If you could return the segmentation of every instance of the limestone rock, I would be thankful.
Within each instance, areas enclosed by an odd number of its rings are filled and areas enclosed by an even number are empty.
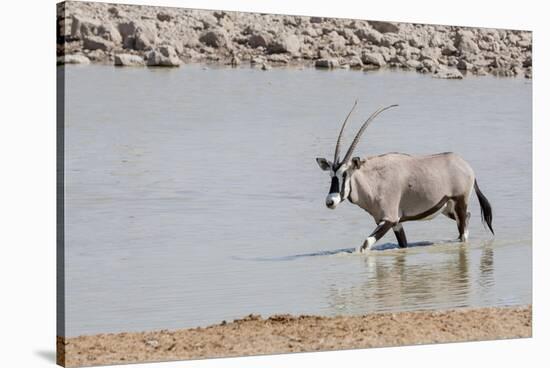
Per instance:
[[[387,33],[382,36],[382,37],[380,41],[380,45],[387,47],[392,47],[398,43],[402,42],[406,42],[398,35],[393,33]]]
[[[269,47],[268,46],[272,41],[272,37],[269,33],[265,32],[260,32],[262,33],[253,34],[249,36],[247,41],[249,46],[253,48],[261,47],[265,48]]]
[[[292,34],[289,34],[281,36],[270,44],[267,49],[268,53],[289,53],[292,55],[296,55],[300,52],[301,43],[299,39],[296,35]]]
[[[151,27],[144,25],[142,25],[137,27],[135,35],[135,50],[147,50],[153,47],[157,42],[156,31]]]
[[[143,66],[145,63],[142,57],[138,55],[128,54],[117,54],[115,55],[114,64],[117,66]]]
[[[84,40],[83,41],[83,48],[89,50],[101,50],[105,51],[110,50],[114,47],[114,43],[110,41],[104,39],[98,36],[85,36]]]
[[[147,53],[147,66],[164,66],[175,67],[180,66],[181,62],[175,50],[172,46],[161,46],[154,49]]]
[[[437,70],[436,68],[434,75],[433,73],[433,77],[443,79],[463,79],[463,75],[456,69],[447,68],[447,67],[440,66]]]
[[[143,22],[130,21],[128,22],[121,22],[118,26],[118,31],[122,38],[123,47],[128,49],[143,50],[149,50],[155,46],[158,41],[155,29],[150,25]]]
[[[442,55],[447,56],[452,56],[456,55],[457,51],[456,47],[452,44],[447,44],[441,48],[441,51]]]
[[[120,33],[116,27],[112,24],[110,23],[106,23],[108,24],[102,24],[102,25],[98,27],[98,34],[103,38],[114,43],[114,44],[118,44],[122,43],[122,37]]]
[[[379,32],[373,29],[358,29],[355,33],[356,36],[361,40],[365,40],[375,45],[379,45],[381,43],[383,35]]]
[[[57,63],[60,64],[89,64],[90,60],[85,56],[81,54],[71,54],[59,57],[58,56]]]
[[[98,62],[104,62],[108,59],[108,55],[104,51],[100,49],[96,49],[96,50],[91,51],[86,55],[91,61]]]
[[[335,68],[339,66],[339,62],[335,59],[319,59],[315,61],[315,67],[322,68]]]
[[[382,54],[378,53],[370,52],[366,51],[365,53],[364,51],[361,58],[363,63],[369,65],[367,64],[378,66],[376,67],[381,67],[386,65],[386,62]]]
[[[467,71],[472,69],[473,67],[474,66],[463,59],[460,59],[457,63],[456,67],[458,68],[456,69]]]
[[[480,51],[478,46],[474,40],[474,35],[472,31],[468,30],[460,30],[456,32],[455,39],[455,47],[462,53],[479,53]]]
[[[285,54],[272,54],[267,57],[267,60],[276,63],[283,63],[285,64],[289,62],[289,56]]]
[[[208,46],[215,48],[220,48],[228,45],[230,41],[227,32],[222,28],[216,28],[216,29],[204,32],[199,38],[199,41]]]
[[[353,56],[348,63],[351,68],[361,68],[363,67],[363,63],[360,56],[355,55],[357,56]]]
[[[329,47],[333,50],[337,52],[345,50],[346,46],[346,39],[333,30],[328,36],[329,43]]]
[[[435,61],[439,60],[438,59],[441,55],[441,51],[439,48],[431,47],[426,47],[428,48],[423,48],[420,52],[419,60],[421,61],[426,59],[430,59]]]
[[[411,60],[407,60],[404,65],[409,68],[411,69],[418,70],[422,68],[423,66],[423,65],[420,61],[412,59]]]
[[[78,39],[80,39],[84,36],[90,36],[98,34],[98,29],[101,25],[101,22],[98,20],[88,18],[77,15],[73,15],[71,18],[72,21],[71,26],[71,37]]]

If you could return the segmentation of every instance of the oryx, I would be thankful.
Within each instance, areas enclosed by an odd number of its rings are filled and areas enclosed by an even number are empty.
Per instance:
[[[493,234],[491,205],[479,188],[473,171],[469,164],[457,154],[450,152],[421,156],[417,156],[401,153],[389,153],[366,158],[352,157],[353,152],[366,128],[379,113],[398,105],[393,105],[378,109],[362,125],[344,157],[340,160],[340,145],[345,126],[357,103],[353,107],[346,117],[337,139],[333,163],[323,158],[316,158],[317,162],[321,169],[329,172],[331,179],[330,189],[326,199],[326,206],[332,210],[345,199],[367,211],[374,219],[377,226],[358,250],[362,251],[369,248],[392,227],[401,248],[408,246],[402,222],[431,219],[441,213],[457,222],[460,241],[467,242],[469,217],[468,204],[472,189],[475,190],[481,209],[482,222],[486,223]]]

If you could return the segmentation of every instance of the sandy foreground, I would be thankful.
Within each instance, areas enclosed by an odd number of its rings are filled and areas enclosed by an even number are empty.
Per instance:
[[[103,334],[64,339],[57,337],[57,363],[68,367],[141,362],[179,360],[222,357],[362,348],[484,340],[532,337],[532,306],[522,307],[463,309],[390,313],[378,313],[359,316],[339,316],[333,317],[276,315],[266,318],[255,315],[202,328],[131,333]]]

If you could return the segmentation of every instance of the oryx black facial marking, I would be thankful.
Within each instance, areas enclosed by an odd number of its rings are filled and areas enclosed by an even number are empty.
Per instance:
[[[331,185],[329,190],[329,194],[335,193],[339,193],[339,181],[337,177],[335,176],[333,176],[331,181]]]
[[[471,193],[475,191],[481,206],[482,221],[492,231],[492,211],[489,202],[479,189],[472,168],[459,156],[451,152],[422,156],[415,156],[399,153],[389,153],[378,156],[372,156],[365,160],[351,157],[364,131],[376,116],[395,105],[379,109],[366,120],[359,130],[343,159],[340,159],[340,144],[347,121],[356,103],[344,121],[337,140],[333,162],[318,157],[317,161],[322,170],[329,172],[331,180],[329,192],[325,201],[327,207],[333,209],[341,202],[348,199],[369,213],[378,225],[359,249],[368,249],[392,228],[401,249],[407,247],[407,240],[402,224],[407,221],[428,220],[441,213],[457,222],[460,241],[466,241],[468,237],[468,224],[469,220],[468,203]]]
[[[340,164],[336,165],[332,164],[329,168],[324,170],[328,171],[331,178],[331,182],[328,194],[326,198],[326,203],[327,207],[333,209],[340,203],[346,200],[349,195],[349,191],[347,190],[350,186],[349,181],[349,169],[348,165]],[[322,159],[318,159],[319,164],[322,169],[324,165]]]

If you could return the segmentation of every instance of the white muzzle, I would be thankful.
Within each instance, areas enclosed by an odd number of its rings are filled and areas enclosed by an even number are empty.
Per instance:
[[[341,202],[341,198],[339,193],[331,193],[327,195],[326,200],[326,205],[328,208],[333,209]]]

